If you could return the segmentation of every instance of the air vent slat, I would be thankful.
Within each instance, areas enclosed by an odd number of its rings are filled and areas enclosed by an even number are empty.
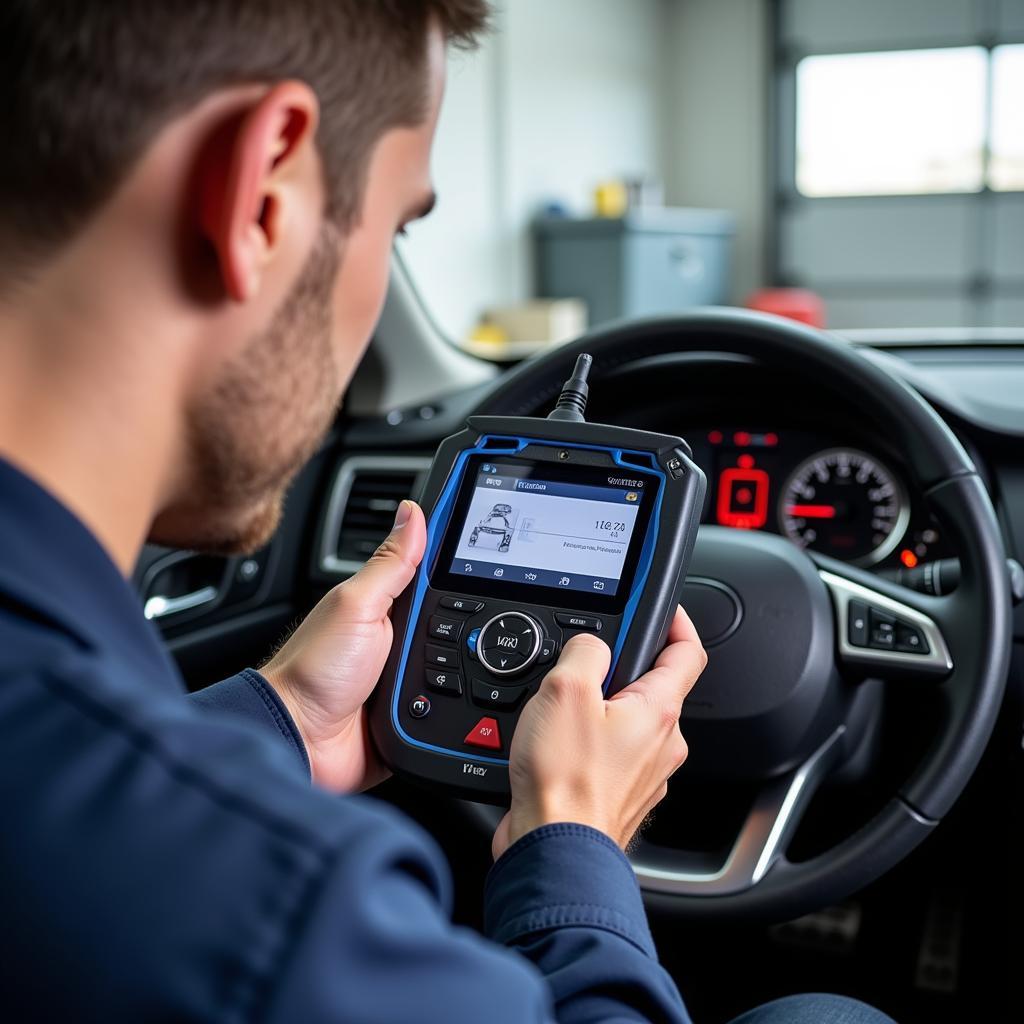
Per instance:
[[[352,467],[347,489],[347,496],[337,532],[336,558],[339,563],[361,563],[371,556],[390,531],[400,502],[413,495],[421,470],[396,467],[393,471],[371,465]]]

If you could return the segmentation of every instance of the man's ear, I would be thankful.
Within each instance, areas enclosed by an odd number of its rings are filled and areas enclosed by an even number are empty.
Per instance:
[[[298,218],[296,204],[312,201],[322,204],[322,188],[315,143],[320,104],[312,90],[302,82],[288,81],[277,84],[218,132],[203,168],[201,202],[201,228],[216,251],[225,289],[230,298],[243,303],[258,291],[264,269],[289,228]]]

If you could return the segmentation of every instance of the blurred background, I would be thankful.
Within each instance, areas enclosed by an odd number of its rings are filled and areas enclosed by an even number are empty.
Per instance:
[[[435,153],[438,211],[398,243],[398,252],[439,327],[452,340],[498,359],[576,334],[588,324],[711,303],[750,305],[836,328],[1024,326],[1024,0],[536,0],[500,0],[496,31],[481,51],[451,57],[448,92]]]

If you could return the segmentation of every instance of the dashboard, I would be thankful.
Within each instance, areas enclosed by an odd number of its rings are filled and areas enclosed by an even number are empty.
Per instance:
[[[920,495],[893,460],[843,433],[778,427],[775,422],[708,422],[682,430],[708,477],[708,496],[702,521],[736,529],[763,530],[785,536],[795,544],[862,567],[877,569],[915,568],[918,564],[953,555]]]

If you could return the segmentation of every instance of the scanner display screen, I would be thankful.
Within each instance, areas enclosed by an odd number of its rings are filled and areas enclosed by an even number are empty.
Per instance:
[[[609,470],[592,467],[564,467],[553,464],[478,459],[469,464],[438,566],[449,577],[445,582],[452,587],[480,592],[482,583],[494,594],[521,587],[574,594],[564,602],[579,607],[582,593],[603,604],[629,589],[649,511],[650,493],[657,485],[650,476],[631,470]],[[545,600],[541,593],[534,592],[535,600]]]

